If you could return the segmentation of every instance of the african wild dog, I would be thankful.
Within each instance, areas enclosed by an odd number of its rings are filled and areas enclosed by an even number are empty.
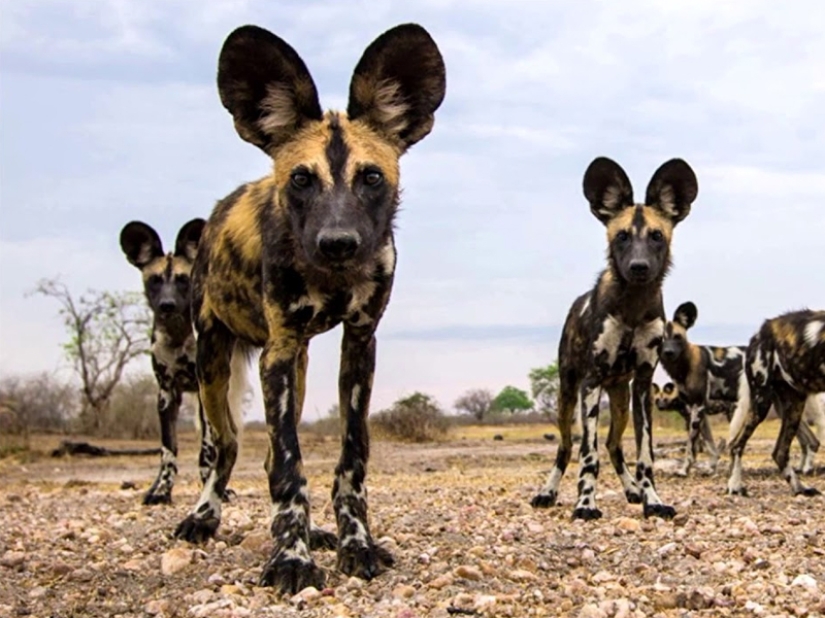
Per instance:
[[[655,409],[661,412],[676,412],[684,420],[686,430],[690,432],[690,415],[689,408],[685,400],[681,396],[677,386],[672,382],[668,382],[662,387],[653,382],[651,389],[651,395]],[[716,414],[726,414],[729,420],[735,406],[723,401],[707,401],[705,409],[705,415],[701,418],[700,435],[697,439],[696,453],[702,445],[707,449],[711,458],[711,470],[715,472],[720,455],[719,450],[715,444],[711,428],[707,417]],[[691,452],[691,445],[689,440],[686,445],[686,452]],[[680,470],[678,474],[684,474]]]
[[[322,112],[313,80],[297,52],[278,36],[256,26],[242,26],[229,35],[220,54],[217,82],[222,102],[234,118],[237,133],[272,157],[275,169],[269,177],[244,185],[218,203],[209,220],[193,272],[193,312],[197,334],[197,370],[205,411],[216,432],[217,462],[194,509],[176,529],[176,536],[198,543],[215,534],[222,510],[218,496],[229,480],[238,451],[226,388],[236,376],[229,363],[250,348],[261,347],[260,372],[271,445],[266,463],[272,507],[271,530],[276,546],[261,575],[261,584],[293,592],[310,585],[321,588],[326,577],[311,557],[310,548],[337,545],[337,567],[345,573],[370,580],[393,561],[389,552],[375,544],[369,529],[365,480],[369,448],[367,420],[375,363],[377,325],[388,303],[396,262],[392,225],[399,201],[399,157],[431,131],[446,88],[444,61],[434,41],[422,27],[409,23],[386,31],[367,48],[354,70],[346,113]],[[344,423],[341,452],[332,492],[338,536],[311,525],[309,500],[296,430],[304,398],[309,339],[344,323],[338,393]]]
[[[700,426],[704,421],[704,417],[716,410],[724,412],[730,422],[740,397],[747,389],[744,365],[746,346],[704,346],[691,343],[688,338],[688,330],[693,327],[698,316],[698,309],[693,302],[685,302],[677,307],[672,320],[667,323],[662,343],[660,357],[662,365],[677,386],[680,398],[686,406],[689,417],[689,442],[684,466],[679,473],[686,476],[695,459]],[[801,424],[798,439],[803,452],[803,467],[812,466],[812,458],[819,446],[818,440],[806,424]]]
[[[144,497],[143,504],[170,504],[177,468],[177,417],[184,393],[197,393],[198,389],[195,367],[196,346],[191,317],[190,275],[205,221],[201,219],[192,219],[181,228],[176,240],[174,253],[165,254],[158,233],[147,224],[135,221],[128,223],[120,233],[120,245],[129,262],[141,270],[145,294],[153,316],[151,347],[152,366],[159,387],[158,402],[162,447],[161,464],[157,478]],[[214,460],[215,452],[208,424],[204,422],[202,409],[199,404],[196,417],[201,443],[199,462],[201,480],[204,481]]]
[[[647,187],[645,204],[634,204],[631,184],[623,169],[609,158],[596,158],[584,174],[583,189],[592,213],[607,227],[608,267],[599,276],[595,287],[574,301],[564,325],[559,351],[560,378],[559,423],[561,438],[554,468],[546,483],[532,500],[533,507],[546,507],[556,503],[560,481],[570,460],[572,445],[571,427],[576,405],[580,408],[583,422],[578,495],[573,517],[587,520],[601,517],[595,502],[595,487],[599,469],[597,438],[599,404],[603,388],[609,396],[611,420],[607,446],[611,461],[621,480],[628,503],[642,503],[644,516],[674,517],[675,510],[661,501],[655,489],[653,474],[650,390],[665,322],[661,287],[670,265],[670,243],[674,227],[687,216],[698,191],[695,174],[685,161],[673,158],[658,168]],[[628,420],[631,379],[633,416],[637,453],[636,479],[630,474],[622,453],[621,439]]]
[[[801,483],[789,459],[790,444],[800,427],[807,396],[825,391],[825,311],[804,310],[785,314],[765,321],[749,342],[745,363],[748,391],[747,398],[741,398],[731,425],[732,442],[730,449],[733,461],[727,490],[730,494],[747,495],[742,480],[742,455],[748,440],[757,426],[764,420],[773,403],[781,420],[781,428],[773,453],[773,458],[794,493],[808,496],[819,495],[819,491]]]

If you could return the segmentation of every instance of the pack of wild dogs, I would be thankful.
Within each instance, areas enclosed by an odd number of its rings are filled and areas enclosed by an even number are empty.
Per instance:
[[[221,102],[233,117],[237,134],[272,157],[272,174],[245,184],[217,203],[208,220],[196,219],[182,226],[172,252],[165,253],[159,236],[150,225],[132,221],[121,231],[120,244],[130,263],[140,269],[153,316],[152,365],[158,381],[162,452],[159,474],[144,498],[145,504],[170,504],[177,470],[176,423],[183,393],[197,394],[202,493],[173,535],[197,544],[216,534],[238,450],[241,405],[252,351],[260,350],[259,367],[269,439],[266,468],[272,506],[271,532],[276,546],[263,568],[261,583],[289,592],[324,584],[325,574],[312,559],[312,549],[337,550],[337,568],[346,574],[369,580],[394,563],[392,554],[375,542],[370,531],[365,480],[369,452],[368,415],[376,358],[376,329],[390,298],[396,262],[393,221],[399,205],[399,159],[412,145],[429,135],[446,90],[445,66],[437,45],[423,27],[406,23],[386,31],[366,48],[352,75],[346,112],[323,111],[312,77],[298,53],[285,41],[261,27],[243,26],[230,33],[220,52],[217,79]],[[591,212],[607,229],[608,263],[592,288],[573,302],[563,327],[559,349],[559,444],[552,473],[531,501],[536,509],[554,506],[573,450],[573,420],[582,419],[578,495],[572,517],[588,520],[602,516],[595,499],[599,464],[597,431],[602,393],[609,398],[608,454],[629,503],[641,504],[644,517],[672,518],[676,511],[657,493],[653,469],[652,414],[654,407],[681,413],[689,432],[683,475],[687,474],[703,441],[715,464],[719,456],[706,417],[724,412],[731,424],[729,493],[745,495],[741,458],[749,438],[773,406],[782,422],[773,457],[795,495],[819,493],[802,483],[788,456],[795,435],[803,449],[803,472],[809,472],[825,426],[816,394],[825,390],[825,311],[796,311],[765,321],[746,346],[699,346],[686,335],[698,318],[694,303],[682,303],[668,321],[661,287],[671,265],[670,244],[677,224],[688,216],[699,191],[696,176],[686,161],[671,158],[654,172],[641,202],[636,202],[629,178],[616,162],[600,156],[584,171],[583,191]],[[332,492],[337,535],[313,525],[297,430],[303,405],[310,338],[343,324],[339,386],[343,436]],[[635,470],[625,461],[621,438],[632,415],[637,451]],[[652,381],[659,361],[673,380],[661,388]],[[819,427],[819,439],[802,419],[806,408]]]

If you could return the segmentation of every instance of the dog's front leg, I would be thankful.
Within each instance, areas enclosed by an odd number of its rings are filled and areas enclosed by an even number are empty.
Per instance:
[[[302,470],[302,462],[297,433],[297,409],[300,392],[297,381],[301,350],[304,344],[294,337],[283,337],[266,345],[261,355],[260,371],[270,443],[267,468],[272,508],[271,532],[275,543],[273,553],[264,567],[260,580],[261,585],[276,586],[281,592],[295,593],[309,585],[322,589],[325,581],[325,574],[314,562],[310,554],[309,526],[310,519],[307,483]]]
[[[340,409],[345,421],[340,460],[336,468],[332,495],[338,528],[338,568],[344,573],[370,580],[393,563],[393,557],[384,549],[375,544],[370,533],[368,521],[367,494],[365,483],[367,463],[369,456],[369,433],[367,419],[375,366],[376,340],[372,329],[345,324],[344,328],[339,385]]]
[[[161,440],[161,462],[159,472],[154,482],[143,498],[143,505],[171,504],[172,498],[172,491],[178,469],[176,459],[178,453],[176,428],[178,413],[181,402],[181,394],[173,389],[160,387],[157,403],[160,426]]]
[[[652,423],[650,392],[653,370],[649,363],[644,363],[636,369],[632,385],[632,400],[634,427],[636,440],[637,454],[636,480],[642,492],[643,502],[643,513],[645,517],[655,516],[667,519],[674,517],[676,511],[673,507],[663,504],[656,491],[653,472]]]

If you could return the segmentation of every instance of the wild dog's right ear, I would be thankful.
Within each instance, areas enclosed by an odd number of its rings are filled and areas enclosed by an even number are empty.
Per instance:
[[[675,390],[675,385],[673,382],[669,382],[665,384],[663,388],[663,392],[668,395],[673,394]]]
[[[194,261],[197,254],[197,249],[206,221],[201,218],[196,218],[183,225],[178,234],[175,247],[175,255],[187,258],[190,261]]]
[[[227,38],[220,52],[217,78],[219,94],[224,107],[232,114],[236,130],[241,138],[257,146],[269,154],[289,140],[309,121],[322,119],[323,115],[315,85],[304,62],[290,45],[269,31],[252,25],[236,28]]]
[[[129,262],[138,268],[142,268],[151,261],[163,255],[162,243],[156,231],[145,223],[134,221],[125,225],[120,234],[120,245]]]
[[[350,120],[361,120],[395,144],[403,152],[430,133],[434,123],[434,113],[443,101],[446,88],[445,66],[437,45],[425,29],[417,24],[402,24],[383,33],[366,49],[355,69],[350,86],[350,96],[347,111]]]
[[[583,193],[590,204],[591,211],[604,225],[625,208],[633,205],[633,193],[631,183],[621,166],[611,159],[604,157],[597,157],[588,167],[583,178]]]
[[[674,313],[673,321],[688,329],[693,326],[698,316],[698,310],[694,303],[688,301],[679,306]]]

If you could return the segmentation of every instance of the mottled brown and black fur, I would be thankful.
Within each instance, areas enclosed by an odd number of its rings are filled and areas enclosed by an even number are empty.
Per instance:
[[[749,405],[737,408],[731,430],[733,437],[731,445],[732,467],[728,485],[728,493],[746,495],[741,476],[741,459],[748,440],[757,426],[765,419],[773,404],[782,420],[781,428],[772,457],[795,495],[819,495],[819,490],[801,483],[790,461],[789,452],[792,439],[799,431],[806,402],[809,396],[825,391],[825,311],[803,310],[784,314],[765,321],[750,341],[746,352],[745,369],[749,391]]]
[[[711,414],[714,408],[723,409],[730,422],[740,396],[747,392],[744,366],[746,346],[707,346],[695,344],[689,341],[688,332],[695,324],[698,316],[698,309],[693,302],[685,302],[678,306],[671,321],[667,323],[662,343],[660,358],[663,367],[678,387],[679,397],[684,403],[690,418],[688,425],[689,431],[689,442],[684,466],[678,473],[687,475],[696,457],[700,427],[704,422],[704,417]],[[802,424],[798,438],[803,451],[803,467],[808,465],[819,446],[818,441],[807,425]]]
[[[177,417],[184,393],[198,393],[195,365],[196,347],[191,314],[191,272],[205,221],[201,219],[193,219],[180,228],[173,253],[164,253],[160,237],[154,229],[143,222],[133,221],[124,226],[120,235],[120,245],[129,262],[141,271],[146,298],[153,315],[151,338],[151,355],[153,371],[159,386],[158,404],[162,449],[160,469],[156,479],[144,497],[143,504],[169,504],[172,500],[172,492],[177,471]],[[199,463],[202,482],[214,462],[215,451],[208,423],[204,422],[202,407],[199,403],[196,418],[201,440]]]
[[[310,556],[310,546],[337,546],[339,570],[369,580],[393,561],[388,552],[376,545],[369,531],[365,479],[369,448],[367,417],[375,367],[376,329],[389,300],[395,268],[393,222],[399,201],[399,157],[429,133],[445,93],[445,69],[439,50],[429,34],[418,25],[405,24],[383,33],[366,49],[353,74],[347,113],[322,111],[311,75],[295,50],[276,35],[255,26],[243,26],[228,36],[219,57],[218,86],[222,102],[232,115],[239,135],[273,157],[273,174],[243,186],[218,204],[208,222],[193,274],[193,308],[198,336],[198,378],[206,412],[216,431],[217,464],[198,503],[176,531],[178,537],[198,542],[214,534],[221,518],[218,495],[228,482],[238,449],[227,391],[237,372],[230,365],[248,347],[261,347],[260,372],[271,447],[266,463],[272,509],[271,529],[276,546],[262,573],[261,583],[294,592],[310,585],[321,588],[326,577]],[[304,398],[309,340],[343,323],[339,393],[343,425],[342,448],[332,492],[338,536],[311,527],[309,501],[297,433]]]
[[[663,164],[654,174],[647,188],[645,204],[634,204],[632,187],[624,170],[611,159],[598,158],[589,165],[584,177],[583,189],[592,212],[607,228],[608,268],[600,274],[594,288],[573,302],[563,329],[558,355],[560,368],[559,423],[561,438],[554,468],[547,482],[531,502],[536,508],[556,504],[559,484],[571,457],[572,443],[571,427],[576,406],[580,408],[583,427],[577,503],[573,512],[573,518],[594,519],[602,515],[595,502],[595,487],[599,469],[597,438],[599,403],[603,388],[609,396],[611,420],[607,446],[611,461],[622,482],[627,500],[632,503],[642,503],[644,516],[673,517],[675,509],[662,503],[654,487],[650,391],[665,322],[661,286],[670,265],[670,243],[674,227],[687,216],[698,191],[695,174],[684,160],[673,159]],[[621,438],[627,424],[631,399],[637,450],[636,478],[629,473],[621,447]]]
[[[703,446],[708,452],[711,458],[711,469],[715,471],[720,455],[719,450],[715,443],[711,427],[707,417],[717,414],[725,414],[729,420],[736,405],[724,401],[713,400],[706,402],[705,413],[700,420],[700,428],[695,446],[691,444],[689,439],[685,450],[693,455],[693,459]],[[688,404],[682,396],[677,386],[672,382],[668,382],[662,387],[655,383],[652,384],[651,392],[654,408],[661,412],[675,412],[684,420],[686,430],[690,435],[690,412]]]

